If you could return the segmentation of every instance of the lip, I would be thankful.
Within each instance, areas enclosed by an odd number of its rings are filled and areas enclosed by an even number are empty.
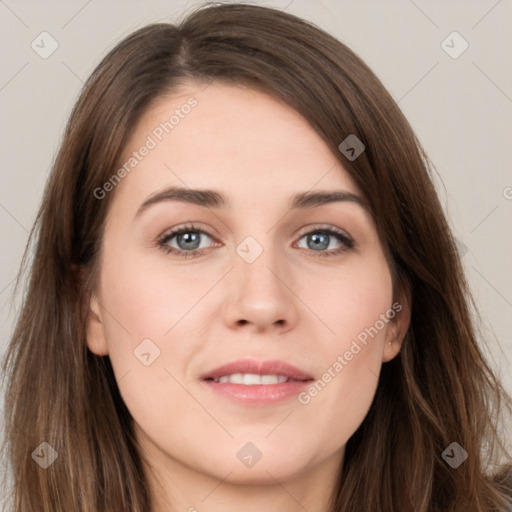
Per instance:
[[[238,373],[262,375],[280,375],[285,376],[295,381],[306,381],[314,378],[298,368],[286,362],[278,360],[259,361],[248,359],[244,359],[231,362],[207,372],[201,376],[202,380],[218,378],[227,375]]]
[[[294,366],[280,360],[260,361],[247,359],[232,362],[214,369],[202,375],[201,380],[210,390],[223,397],[247,406],[268,406],[297,396],[312,381],[313,377]],[[289,381],[281,383],[266,385],[250,385],[216,382],[212,379],[236,373],[249,373],[259,375],[280,375],[288,377]]]

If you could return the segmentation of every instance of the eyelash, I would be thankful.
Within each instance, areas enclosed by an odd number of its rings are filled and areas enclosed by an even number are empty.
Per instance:
[[[178,235],[191,232],[201,233],[206,235],[213,239],[211,235],[203,230],[191,224],[186,226],[174,229],[165,233],[157,239],[157,245],[166,253],[186,258],[200,257],[207,248],[186,251],[169,246],[167,242]],[[331,257],[336,256],[344,252],[356,248],[355,242],[341,230],[333,227],[326,228],[320,227],[315,227],[301,234],[299,240],[305,236],[314,233],[318,233],[325,234],[336,237],[345,247],[341,247],[337,249],[328,251],[315,251],[310,249],[306,249],[315,253],[320,257]]]

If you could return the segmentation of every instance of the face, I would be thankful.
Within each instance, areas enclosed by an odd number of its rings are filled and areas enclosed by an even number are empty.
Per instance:
[[[293,109],[254,89],[213,83],[206,87],[190,83],[172,96],[159,98],[145,114],[131,136],[123,156],[124,171],[96,195],[113,194],[103,240],[98,281],[88,327],[88,347],[94,354],[110,356],[122,397],[134,419],[136,435],[149,458],[162,468],[187,470],[237,482],[285,480],[320,467],[336,468],[342,459],[345,444],[364,419],[374,397],[381,365],[397,355],[408,324],[408,304],[393,295],[391,276],[378,235],[361,193],[339,160],[306,121]],[[276,375],[284,379],[251,377],[247,374]],[[327,201],[324,192],[341,193]],[[233,367],[214,371],[231,362]],[[215,383],[211,378],[230,376]]]

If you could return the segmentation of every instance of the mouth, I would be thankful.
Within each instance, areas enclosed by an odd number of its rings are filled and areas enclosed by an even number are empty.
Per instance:
[[[232,362],[212,370],[201,376],[201,380],[215,393],[245,405],[269,405],[295,396],[314,380],[312,376],[294,366],[282,361],[275,360],[271,361],[256,361],[247,359]]]
[[[275,384],[290,381],[303,381],[312,380],[313,377],[297,367],[283,361],[277,360],[258,361],[250,359],[244,359],[231,362],[209,371],[201,376],[201,380],[212,380],[218,382],[230,382],[234,384],[254,385],[263,384]]]
[[[283,375],[263,375],[247,373],[233,373],[235,374],[225,375],[218,378],[207,378],[206,380],[218,383],[223,383],[240,384],[249,386],[254,385],[272,385],[287,382],[302,382]]]

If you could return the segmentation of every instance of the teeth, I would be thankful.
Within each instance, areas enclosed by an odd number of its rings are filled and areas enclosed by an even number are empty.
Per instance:
[[[229,383],[249,385],[268,385],[281,383],[285,382],[289,380],[286,376],[271,375],[267,375],[245,374],[238,373],[235,374],[224,376],[214,379],[215,382],[222,383]]]

